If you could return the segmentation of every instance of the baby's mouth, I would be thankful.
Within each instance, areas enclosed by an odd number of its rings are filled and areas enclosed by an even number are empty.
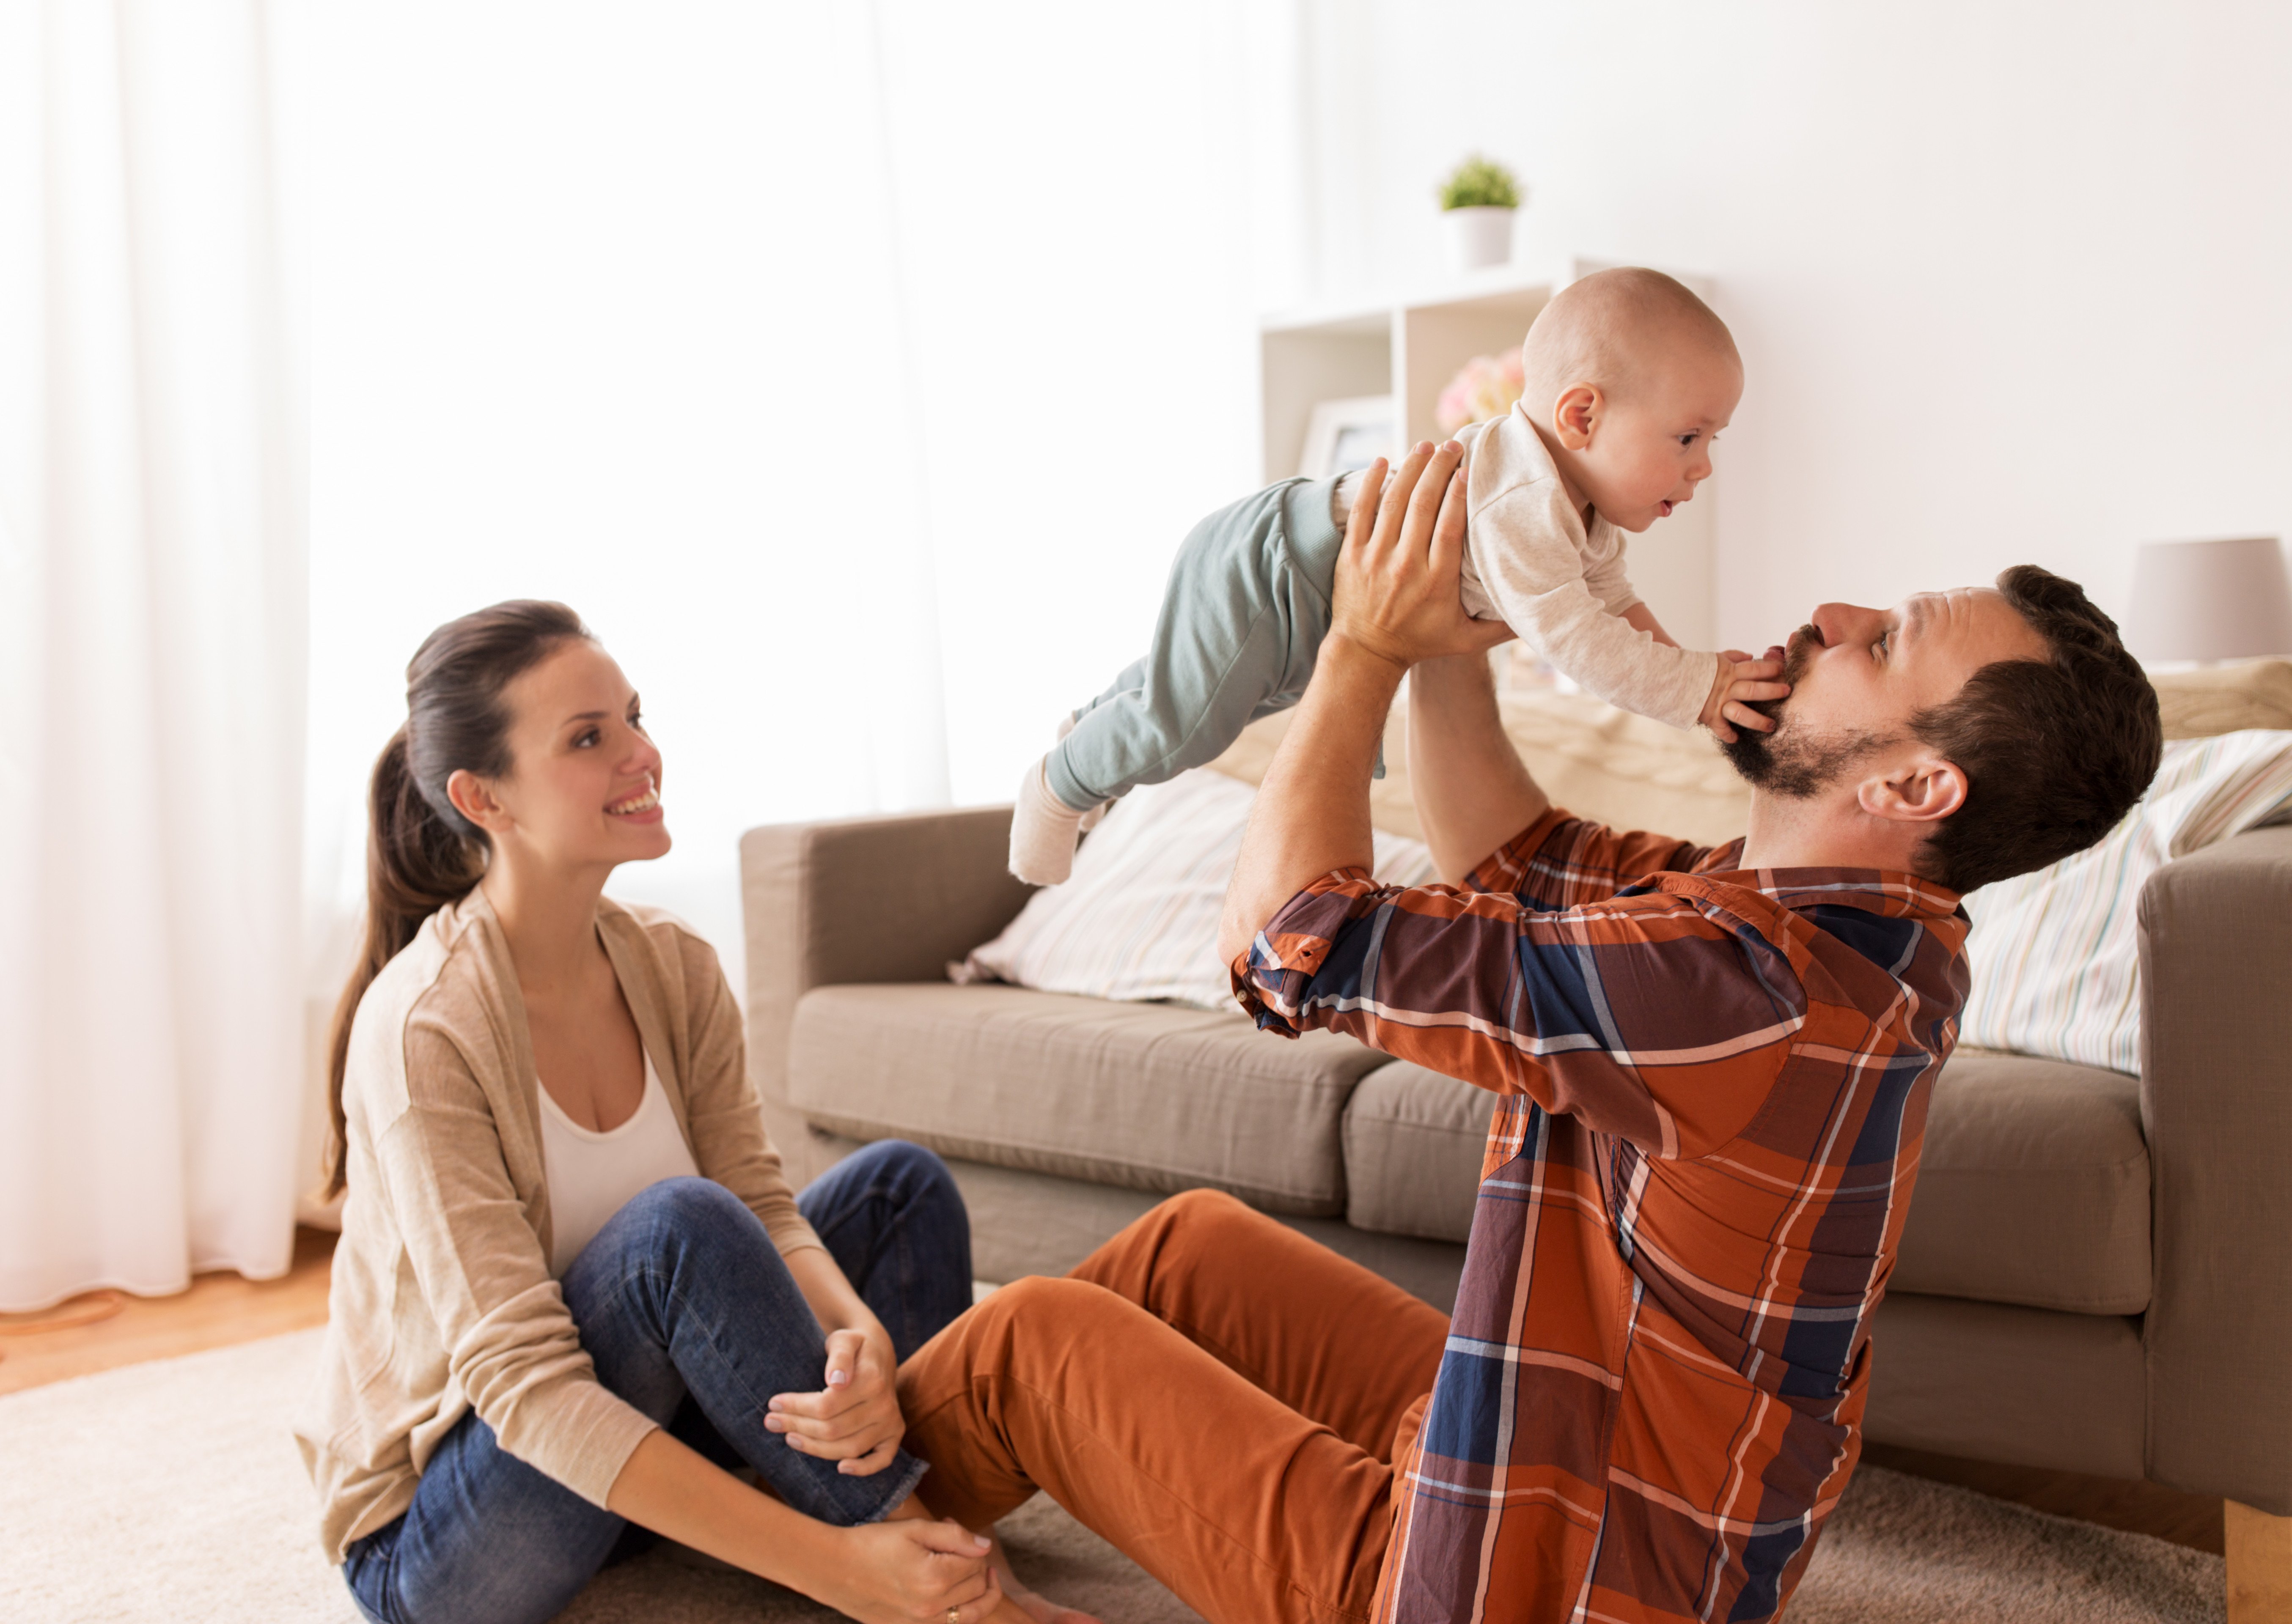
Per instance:
[[[1658,502],[1659,517],[1669,517],[1675,510],[1675,503],[1668,499]]]

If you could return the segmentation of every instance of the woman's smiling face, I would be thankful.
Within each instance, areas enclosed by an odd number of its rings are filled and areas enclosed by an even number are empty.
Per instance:
[[[496,844],[511,841],[552,867],[569,868],[652,859],[665,855],[672,845],[659,797],[663,758],[643,728],[639,696],[614,660],[598,644],[582,639],[568,642],[510,683],[502,695],[512,719],[508,735],[513,762],[511,773],[486,786],[511,826],[493,829]]]

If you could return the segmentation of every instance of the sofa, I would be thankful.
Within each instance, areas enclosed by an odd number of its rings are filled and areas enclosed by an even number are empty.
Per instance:
[[[2011,1054],[1960,1050],[1935,1081],[1915,1202],[1876,1331],[1868,1435],[1877,1443],[2172,1486],[2255,1507],[2272,1540],[2292,1515],[2292,1279],[2282,1250],[2292,1235],[2292,826],[2254,830],[2162,867],[2138,899],[2144,1044],[2139,1076]],[[742,840],[750,1063],[771,1132],[801,1179],[866,1139],[901,1136],[947,1157],[973,1210],[976,1272],[993,1281],[1064,1270],[1163,1196],[1199,1185],[1228,1191],[1445,1308],[1452,1305],[1492,1101],[1483,1092],[1329,1033],[1287,1042],[1258,1033],[1241,1014],[948,982],[946,968],[1003,929],[1029,895],[1004,868],[1010,809],[995,807],[753,829]],[[1588,815],[1701,838],[1723,834],[1738,787],[1712,757],[1684,761],[1635,719],[1554,696],[1505,704],[1507,728],[1556,800]],[[1218,765],[1251,779],[1279,738],[1277,717]],[[1407,824],[1406,790],[1378,788],[1380,824]],[[1620,792],[1600,773],[1645,757]]]

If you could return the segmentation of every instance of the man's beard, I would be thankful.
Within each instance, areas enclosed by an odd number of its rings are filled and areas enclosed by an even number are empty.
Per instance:
[[[1816,796],[1854,764],[1893,744],[1893,737],[1868,730],[1847,729],[1817,733],[1794,727],[1788,714],[1790,696],[1749,703],[1749,708],[1777,721],[1772,733],[1735,725],[1735,739],[1720,746],[1731,766],[1754,787],[1787,799],[1805,800]],[[1825,646],[1820,631],[1809,624],[1793,633],[1787,650],[1782,679],[1796,688],[1816,649]]]

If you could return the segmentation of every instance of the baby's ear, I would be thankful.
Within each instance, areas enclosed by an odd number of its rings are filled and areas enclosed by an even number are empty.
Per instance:
[[[1553,426],[1563,446],[1572,451],[1580,451],[1589,444],[1605,403],[1602,392],[1595,384],[1579,383],[1562,391],[1554,403]]]

